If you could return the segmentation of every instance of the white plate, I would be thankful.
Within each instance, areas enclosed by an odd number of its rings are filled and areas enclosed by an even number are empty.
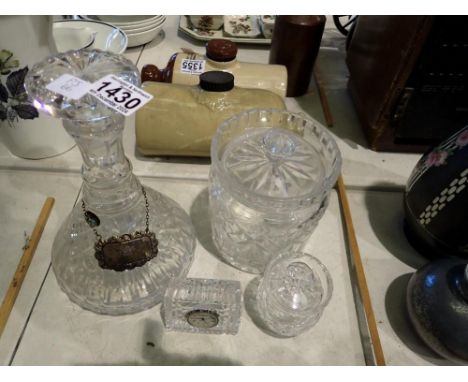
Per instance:
[[[159,34],[162,29],[163,25],[162,24],[154,28],[147,31],[136,33],[129,33],[127,34],[128,40],[128,47],[133,47],[142,45],[147,43],[153,40]]]
[[[149,23],[156,21],[165,16],[160,15],[156,15],[132,16],[105,15],[98,15],[97,17],[102,21],[116,25],[117,24],[122,26],[129,25]]]
[[[223,29],[214,31],[213,30],[207,31],[203,31],[195,30],[190,27],[190,23],[187,16],[181,16],[179,22],[179,30],[189,36],[195,39],[203,41],[209,41],[213,39],[226,38],[233,42],[247,44],[252,44],[271,45],[271,39],[269,38],[257,37],[259,38],[239,37],[232,37],[225,34]]]
[[[146,31],[161,26],[165,23],[165,18],[153,24],[147,25],[149,26],[137,27],[120,27],[127,35],[133,33],[137,33]]]
[[[92,45],[94,41],[94,33],[92,29],[88,28],[79,29],[77,28],[70,28],[65,25],[54,25],[53,34],[54,41],[58,52],[64,52],[70,50],[77,50],[86,48]]]
[[[98,21],[88,20],[63,20],[54,22],[53,27],[53,35],[57,48],[69,46],[68,42],[60,41],[63,37],[63,33],[56,34],[55,31],[60,28],[75,29],[77,34],[88,34],[89,32],[96,33],[95,40],[93,44],[89,48],[94,49],[98,49],[118,54],[122,54],[127,47],[128,40],[126,34],[120,29],[112,25]]]
[[[116,16],[94,15],[82,15],[81,18],[88,20],[102,21],[111,24],[120,28],[125,27],[130,27],[135,28],[139,27],[146,26],[156,23],[162,19],[165,19],[165,16],[161,15],[153,16]],[[129,21],[123,21],[127,19]],[[130,21],[134,19],[136,21]]]

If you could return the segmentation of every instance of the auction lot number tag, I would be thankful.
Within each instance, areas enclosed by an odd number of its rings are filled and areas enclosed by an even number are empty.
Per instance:
[[[153,98],[153,96],[134,85],[124,80],[120,79],[114,75],[110,74],[93,83],[88,93],[92,95],[112,109],[126,116],[129,116],[143,106]]]
[[[205,65],[206,61],[204,60],[182,59],[181,64],[181,69],[180,67],[181,72],[192,74],[200,74],[204,72],[205,70]]]

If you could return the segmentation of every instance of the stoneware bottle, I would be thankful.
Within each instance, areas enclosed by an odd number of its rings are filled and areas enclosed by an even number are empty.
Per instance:
[[[164,82],[177,84],[190,85],[198,85],[199,80],[199,76],[202,72],[215,71],[225,71],[235,76],[235,87],[264,89],[276,93],[282,97],[286,96],[287,74],[286,68],[282,65],[270,65],[255,63],[242,62],[237,59],[237,47],[236,43],[226,39],[213,39],[206,44],[206,54],[202,55],[191,52],[181,52],[173,54],[167,64],[166,68],[160,69],[154,65],[150,64],[145,65],[142,70],[142,81]],[[191,60],[198,61],[200,71],[195,70],[191,72],[184,68],[184,64]]]
[[[165,155],[209,157],[211,140],[217,128],[227,119],[240,112],[255,108],[278,109],[284,110],[285,106],[283,98],[272,92],[261,89],[250,89],[234,86],[234,75],[223,71],[208,71],[199,76],[199,85],[193,86],[166,83],[150,82],[145,83],[144,89],[155,97],[136,113],[136,142],[139,152],[144,155]]]

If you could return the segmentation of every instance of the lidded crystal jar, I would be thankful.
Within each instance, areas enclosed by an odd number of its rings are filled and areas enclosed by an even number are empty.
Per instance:
[[[139,86],[138,70],[133,63],[121,56],[97,50],[81,50],[68,52],[49,57],[32,68],[25,80],[26,90],[34,100],[35,106],[57,118],[61,118],[66,131],[75,139],[82,155],[83,197],[75,206],[57,233],[52,250],[52,267],[59,285],[72,301],[84,308],[97,313],[116,315],[133,313],[149,308],[162,301],[165,290],[173,278],[183,276],[187,273],[193,258],[195,238],[189,217],[177,203],[149,187],[142,185],[132,172],[131,164],[124,154],[122,142],[124,118],[89,94],[76,100],[49,90],[46,86],[66,73],[92,83],[110,74]]]
[[[330,190],[336,181],[341,169],[341,155],[334,139],[326,129],[311,119],[285,111],[273,109],[254,109],[229,118],[218,128],[211,146],[211,165],[209,195],[213,240],[223,259],[241,270],[254,273],[262,273],[270,260],[279,252],[300,250],[317,225],[328,204]]]
[[[328,270],[318,259],[307,253],[295,252],[297,253],[284,253],[273,259],[268,265],[258,287],[256,299],[259,313],[266,326],[277,335],[285,337],[297,336],[314,326],[319,320],[332,295],[333,285],[331,277]]]

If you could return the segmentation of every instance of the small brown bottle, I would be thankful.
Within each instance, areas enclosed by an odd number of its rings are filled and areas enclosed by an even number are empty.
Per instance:
[[[286,96],[291,97],[299,96],[306,93],[309,85],[314,65],[320,46],[326,20],[326,16],[298,15],[285,15],[276,17],[275,25],[272,38],[269,63],[284,65],[287,67],[288,75],[287,92]]]

